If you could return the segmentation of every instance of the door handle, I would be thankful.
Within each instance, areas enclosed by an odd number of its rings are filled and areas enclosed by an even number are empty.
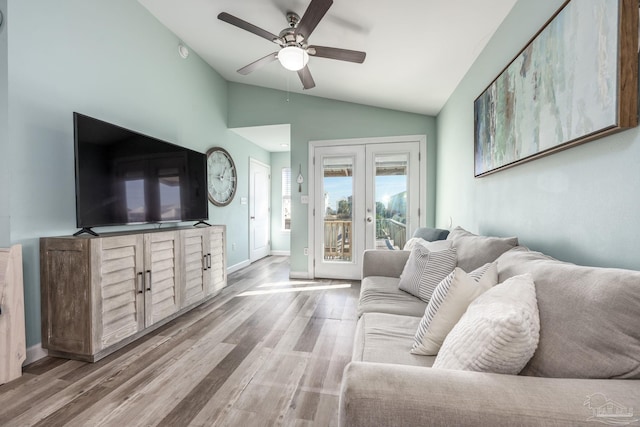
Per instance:
[[[255,216],[251,216],[250,218],[251,220],[255,220]]]

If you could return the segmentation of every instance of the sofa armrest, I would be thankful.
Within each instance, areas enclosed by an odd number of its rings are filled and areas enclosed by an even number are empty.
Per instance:
[[[340,398],[339,425],[343,427],[370,426],[531,426],[553,425],[558,426],[572,426],[586,424],[590,421],[603,421],[602,414],[597,417],[596,408],[609,403],[627,410],[630,415],[625,421],[640,420],[640,380],[597,379],[563,379],[517,376],[427,368],[401,365],[360,362],[351,362],[344,370]],[[621,420],[619,415],[614,419]]]
[[[410,255],[410,251],[398,250],[373,250],[365,250],[363,255],[362,278],[370,276],[400,277],[406,263]]]

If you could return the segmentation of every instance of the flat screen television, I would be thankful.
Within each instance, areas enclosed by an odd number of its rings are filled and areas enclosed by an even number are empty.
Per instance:
[[[92,227],[119,225],[190,221],[205,221],[208,217],[206,158],[205,154],[154,138],[78,113],[74,113],[76,208],[77,227],[89,232]]]

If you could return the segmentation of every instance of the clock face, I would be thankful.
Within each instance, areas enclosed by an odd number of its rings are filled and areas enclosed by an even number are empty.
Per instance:
[[[210,201],[217,206],[226,206],[231,202],[235,194],[237,186],[237,173],[234,162],[228,152],[224,149],[220,147],[213,147],[207,151],[208,190],[208,196]]]

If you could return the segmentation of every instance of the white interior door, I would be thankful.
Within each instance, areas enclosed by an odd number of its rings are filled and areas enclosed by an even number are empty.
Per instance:
[[[421,151],[426,150],[426,140],[413,138],[407,141],[401,138],[397,142],[387,139],[343,141],[322,145],[312,146],[314,170],[313,177],[313,234],[309,237],[313,244],[313,277],[360,279],[362,255],[365,249],[401,249],[417,228],[424,225],[424,215],[421,215],[420,206],[424,206],[426,198],[426,170],[421,165]]]
[[[254,159],[250,159],[250,204],[249,208],[250,212],[250,263],[267,256],[270,255],[270,183],[271,179],[270,170],[270,166],[262,163]]]

